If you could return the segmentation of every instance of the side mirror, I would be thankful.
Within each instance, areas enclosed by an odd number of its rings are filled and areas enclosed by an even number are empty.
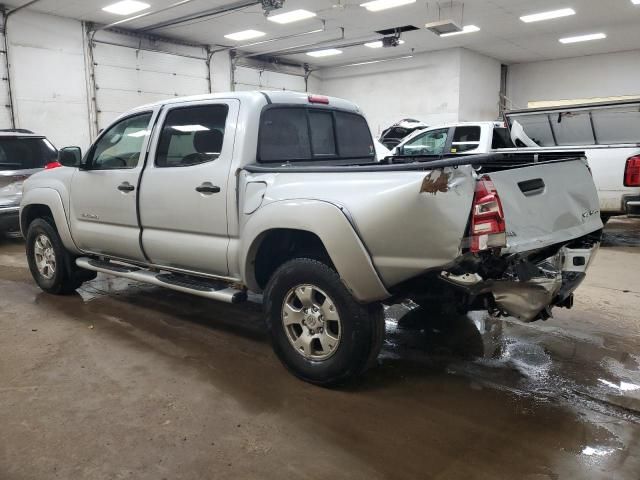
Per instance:
[[[58,159],[59,163],[64,166],[71,167],[79,167],[81,163],[82,157],[82,153],[80,147],[74,146],[66,147],[59,150]]]

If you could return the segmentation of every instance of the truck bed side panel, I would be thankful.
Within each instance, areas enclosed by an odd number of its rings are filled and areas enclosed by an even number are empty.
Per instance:
[[[470,166],[457,167],[429,171],[402,171],[358,173],[285,173],[252,175],[252,181],[266,181],[268,185],[264,203],[288,199],[320,199],[331,202],[343,209],[371,255],[374,264],[387,289],[426,270],[450,263],[459,255],[461,241],[465,234],[476,184]]]

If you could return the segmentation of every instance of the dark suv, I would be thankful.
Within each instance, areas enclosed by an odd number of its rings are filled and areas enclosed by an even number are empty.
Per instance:
[[[31,175],[57,162],[58,151],[44,136],[38,135],[28,130],[16,129],[0,130],[0,235],[19,232],[19,207],[22,194],[22,182]]]

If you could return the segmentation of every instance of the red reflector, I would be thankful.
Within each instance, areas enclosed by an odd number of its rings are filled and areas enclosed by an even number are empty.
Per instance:
[[[472,210],[471,235],[471,252],[478,252],[489,248],[506,246],[505,223],[503,210],[498,193],[490,177],[485,175],[477,181]]]
[[[626,164],[624,178],[624,186],[629,187],[640,187],[640,155],[636,155],[627,159]]]
[[[57,161],[55,161],[53,162],[47,163],[44,167],[44,169],[51,169],[55,168],[62,167],[62,164]]]
[[[329,105],[329,98],[325,96],[317,95],[309,95],[308,98],[309,103],[325,104]]]

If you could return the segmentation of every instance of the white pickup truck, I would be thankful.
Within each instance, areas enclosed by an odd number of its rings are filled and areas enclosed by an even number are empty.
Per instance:
[[[566,152],[577,151],[584,152],[593,174],[600,201],[600,212],[604,221],[615,215],[640,216],[640,101],[625,101],[612,103],[522,110],[506,112],[505,116],[509,129],[503,122],[469,122],[440,125],[417,131],[405,139],[393,150],[393,154],[448,156],[500,152],[507,152],[515,147],[521,152]]]
[[[595,188],[584,159],[562,154],[546,162],[527,154],[475,156],[427,163],[419,159],[376,162],[373,139],[366,122],[356,105],[336,98],[286,92],[238,92],[167,100],[138,108],[120,117],[100,135],[83,157],[76,146],[60,151],[60,166],[35,175],[25,181],[20,213],[30,271],[41,289],[54,294],[69,293],[100,272],[230,303],[245,301],[247,291],[262,292],[267,324],[276,354],[296,376],[319,385],[339,384],[361,373],[376,359],[385,332],[382,305],[406,298],[449,312],[484,309],[530,321],[547,318],[554,306],[568,307],[598,245],[602,227]]]

